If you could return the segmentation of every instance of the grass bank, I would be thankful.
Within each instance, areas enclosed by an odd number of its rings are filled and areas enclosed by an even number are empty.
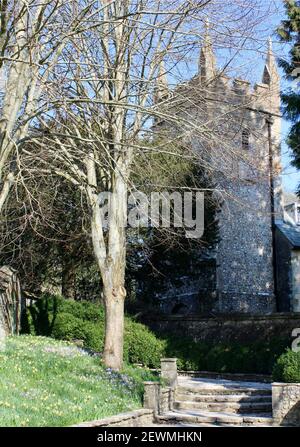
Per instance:
[[[70,343],[49,338],[26,335],[8,338],[4,350],[0,352],[0,426],[66,426],[81,422],[105,417],[141,407],[143,388],[143,381],[156,379],[152,373],[144,369],[138,369],[128,366],[119,374],[101,366],[99,358],[89,355],[83,350]]]

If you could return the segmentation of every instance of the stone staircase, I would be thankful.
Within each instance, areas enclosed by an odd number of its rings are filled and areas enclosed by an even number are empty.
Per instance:
[[[268,426],[273,424],[272,413],[272,393],[270,384],[254,382],[245,382],[225,380],[202,379],[179,376],[174,398],[172,410],[163,415],[159,416],[159,423],[192,426]]]

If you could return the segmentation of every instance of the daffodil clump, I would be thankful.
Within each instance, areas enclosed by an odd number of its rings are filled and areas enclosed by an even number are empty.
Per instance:
[[[58,341],[50,338],[30,336],[9,337],[0,353],[0,426],[66,426],[81,422],[105,417],[141,407],[142,387],[142,381],[154,379],[152,373],[146,370],[128,367],[120,374],[102,367],[99,357],[93,356],[68,342]]]

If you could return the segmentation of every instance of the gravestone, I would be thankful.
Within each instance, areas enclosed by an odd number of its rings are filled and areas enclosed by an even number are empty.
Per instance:
[[[0,267],[0,342],[4,340],[7,335],[19,334],[20,329],[21,315],[23,304],[22,305],[20,283],[15,270],[7,266]]]

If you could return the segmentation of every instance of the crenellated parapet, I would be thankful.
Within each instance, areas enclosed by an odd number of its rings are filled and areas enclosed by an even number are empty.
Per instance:
[[[249,106],[260,111],[276,115],[280,115],[280,77],[278,71],[275,57],[273,53],[271,40],[269,41],[267,54],[261,82],[256,84],[252,87],[251,82],[245,79],[231,78],[224,73],[217,70],[216,57],[214,53],[213,46],[207,26],[204,40],[200,54],[198,74],[187,82],[178,86],[173,90],[169,88],[164,66],[162,61],[159,67],[155,92],[155,104],[164,101],[169,97],[181,97],[181,100],[198,97],[202,101],[206,99],[211,100],[227,102],[244,105],[249,104]]]

